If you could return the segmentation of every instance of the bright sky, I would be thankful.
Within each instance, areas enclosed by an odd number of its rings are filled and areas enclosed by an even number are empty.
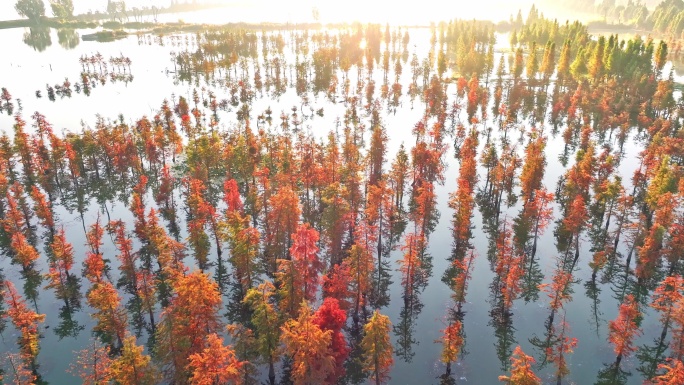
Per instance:
[[[395,0],[345,0],[341,1],[325,0],[199,0],[214,2],[219,1],[230,4],[238,4],[243,6],[234,10],[250,8],[267,12],[286,12],[290,14],[311,15],[311,10],[314,5],[319,9],[322,22],[350,21],[355,19],[363,21],[394,21],[398,23],[413,23],[420,24],[437,19],[472,18],[498,20],[507,19],[510,14],[522,9],[525,17],[533,0],[478,0],[474,1],[458,0],[422,0],[415,2],[406,2]],[[82,13],[99,10],[104,11],[108,0],[74,0],[75,13]],[[19,18],[14,9],[15,0],[0,0],[0,20]],[[156,5],[163,6],[170,4],[171,0],[126,0],[127,8]],[[48,16],[50,13],[48,0],[44,0]],[[232,17],[240,17],[233,12]]]
[[[99,10],[102,11],[106,10],[107,0],[73,0],[74,3],[75,13],[86,13],[90,10],[95,11]],[[0,20],[15,19],[19,18],[19,17],[14,9],[15,0],[0,0]],[[127,7],[142,6],[160,5],[167,6],[170,4],[171,0],[126,0]],[[49,0],[43,0],[46,8],[46,14],[51,15],[49,4]]]

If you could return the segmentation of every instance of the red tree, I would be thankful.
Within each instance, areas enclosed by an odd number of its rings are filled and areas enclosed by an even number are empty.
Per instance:
[[[309,224],[303,224],[298,227],[296,231],[292,236],[292,245],[290,248],[290,255],[295,266],[297,274],[301,275],[302,279],[304,298],[308,301],[314,300],[319,284],[319,275],[322,270],[323,266],[318,256],[318,248],[316,245],[319,239],[319,234],[315,229],[311,228]]]
[[[669,359],[667,364],[659,364],[657,369],[665,371],[664,373],[653,378],[650,384],[655,385],[679,385],[684,383],[684,364],[680,360],[674,359]]]
[[[332,352],[335,361],[334,370],[326,379],[326,384],[336,384],[338,379],[342,377],[345,372],[344,365],[350,350],[346,340],[342,331],[346,323],[347,317],[345,310],[341,309],[338,300],[333,298],[326,298],[323,303],[313,315],[313,323],[317,325],[324,331],[331,330],[331,340],[329,346]]]
[[[206,347],[200,352],[190,355],[188,364],[192,374],[189,382],[193,385],[205,385],[242,384],[241,369],[246,363],[238,360],[233,350],[229,347],[223,346],[223,339],[215,333],[207,335],[207,340]]]
[[[5,301],[8,306],[6,314],[20,334],[18,341],[22,361],[35,372],[37,368],[36,359],[39,352],[39,339],[38,324],[44,321],[46,315],[36,313],[29,308],[16,290],[13,284],[6,280],[4,283],[5,288],[4,293]]]
[[[77,358],[77,362],[72,364],[69,371],[73,374],[78,375],[81,379],[83,385],[101,385],[108,384],[111,380],[111,374],[109,369],[112,361],[110,357],[110,349],[94,341],[85,349],[78,352]]]
[[[638,303],[635,301],[633,296],[630,294],[625,297],[624,302],[620,306],[619,313],[616,319],[609,321],[609,335],[608,339],[614,347],[614,351],[617,356],[618,363],[624,357],[628,356],[637,349],[633,343],[635,338],[641,334],[637,321],[641,316],[638,307]]]

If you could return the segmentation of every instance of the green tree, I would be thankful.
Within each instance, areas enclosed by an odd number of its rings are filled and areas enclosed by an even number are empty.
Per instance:
[[[581,47],[570,67],[570,72],[573,78],[577,81],[581,80],[588,74],[588,70],[584,56],[585,56],[585,51]]]
[[[448,65],[446,55],[444,51],[440,50],[438,54],[438,74],[441,79],[446,71]]]
[[[372,375],[373,381],[376,385],[380,385],[389,381],[389,372],[393,364],[393,350],[389,335],[391,323],[388,317],[381,314],[376,310],[368,322],[364,327],[364,335],[361,344],[364,354],[364,360],[363,364],[365,371]]]
[[[252,312],[252,316],[251,321],[254,326],[257,336],[257,342],[260,356],[269,364],[269,379],[271,384],[275,383],[275,370],[274,365],[278,358],[278,344],[280,336],[280,321],[278,313],[271,299],[275,293],[275,289],[272,283],[266,282],[255,288],[249,289],[243,301],[249,306]]]
[[[546,44],[543,55],[540,71],[543,75],[545,83],[546,83],[553,73],[555,68],[555,43],[550,41]]]
[[[150,356],[143,353],[145,347],[136,345],[136,336],[127,336],[124,340],[122,351],[120,356],[112,362],[109,370],[115,383],[121,384],[142,385],[150,385],[158,383],[158,373],[156,368],[151,362]]]
[[[74,5],[72,0],[50,0],[50,6],[54,17],[61,19],[68,19],[73,18]]]
[[[566,40],[563,45],[558,63],[557,71],[559,78],[566,78],[569,73],[570,63],[570,59],[571,49],[569,41]]]
[[[25,17],[31,20],[37,20],[45,15],[45,6],[42,0],[18,0],[15,6],[15,9],[20,16]]]
[[[126,5],[124,0],[108,0],[107,8],[107,12],[112,18],[116,18],[122,20],[125,15],[126,11]]]
[[[526,65],[526,75],[528,80],[534,80],[539,69],[539,67],[536,50],[537,46],[535,41],[531,45]]]
[[[513,68],[514,81],[515,79],[516,83],[518,79],[520,79],[524,69],[523,58],[523,51],[520,47],[516,50]]]
[[[655,57],[654,61],[657,72],[662,72],[663,68],[666,63],[668,54],[668,46],[664,41],[660,41],[656,50]]]
[[[592,79],[597,80],[601,75],[604,69],[603,56],[604,56],[605,46],[606,41],[604,36],[601,36],[598,41],[594,48],[593,53],[590,60],[589,73]]]
[[[518,38],[516,29],[515,31],[514,29],[510,36],[510,42],[511,50],[513,50],[517,47],[518,43]]]

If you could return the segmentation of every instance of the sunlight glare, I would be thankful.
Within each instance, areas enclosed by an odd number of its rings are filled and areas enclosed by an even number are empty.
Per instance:
[[[350,23],[357,22],[366,23],[370,22],[409,25],[428,25],[433,22],[455,19],[485,18],[495,21],[506,20],[520,8],[520,4],[502,0],[481,0],[475,3],[464,3],[460,2],[448,3],[437,0],[423,0],[420,7],[399,7],[391,0],[347,0],[343,3],[311,0],[290,0],[286,1],[266,0],[256,0],[252,1],[236,1],[226,8],[213,9],[204,13],[202,22],[213,23],[241,22],[256,23],[262,22],[285,23],[308,23],[319,22],[323,24]],[[439,12],[435,13],[436,8]]]

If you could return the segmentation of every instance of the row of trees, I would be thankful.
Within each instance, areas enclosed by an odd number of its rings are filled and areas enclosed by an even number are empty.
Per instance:
[[[45,16],[45,3],[41,0],[18,0],[15,5],[15,9],[19,15],[34,21],[38,21]],[[74,12],[73,0],[48,0],[54,17],[63,20],[67,20],[73,18]]]

